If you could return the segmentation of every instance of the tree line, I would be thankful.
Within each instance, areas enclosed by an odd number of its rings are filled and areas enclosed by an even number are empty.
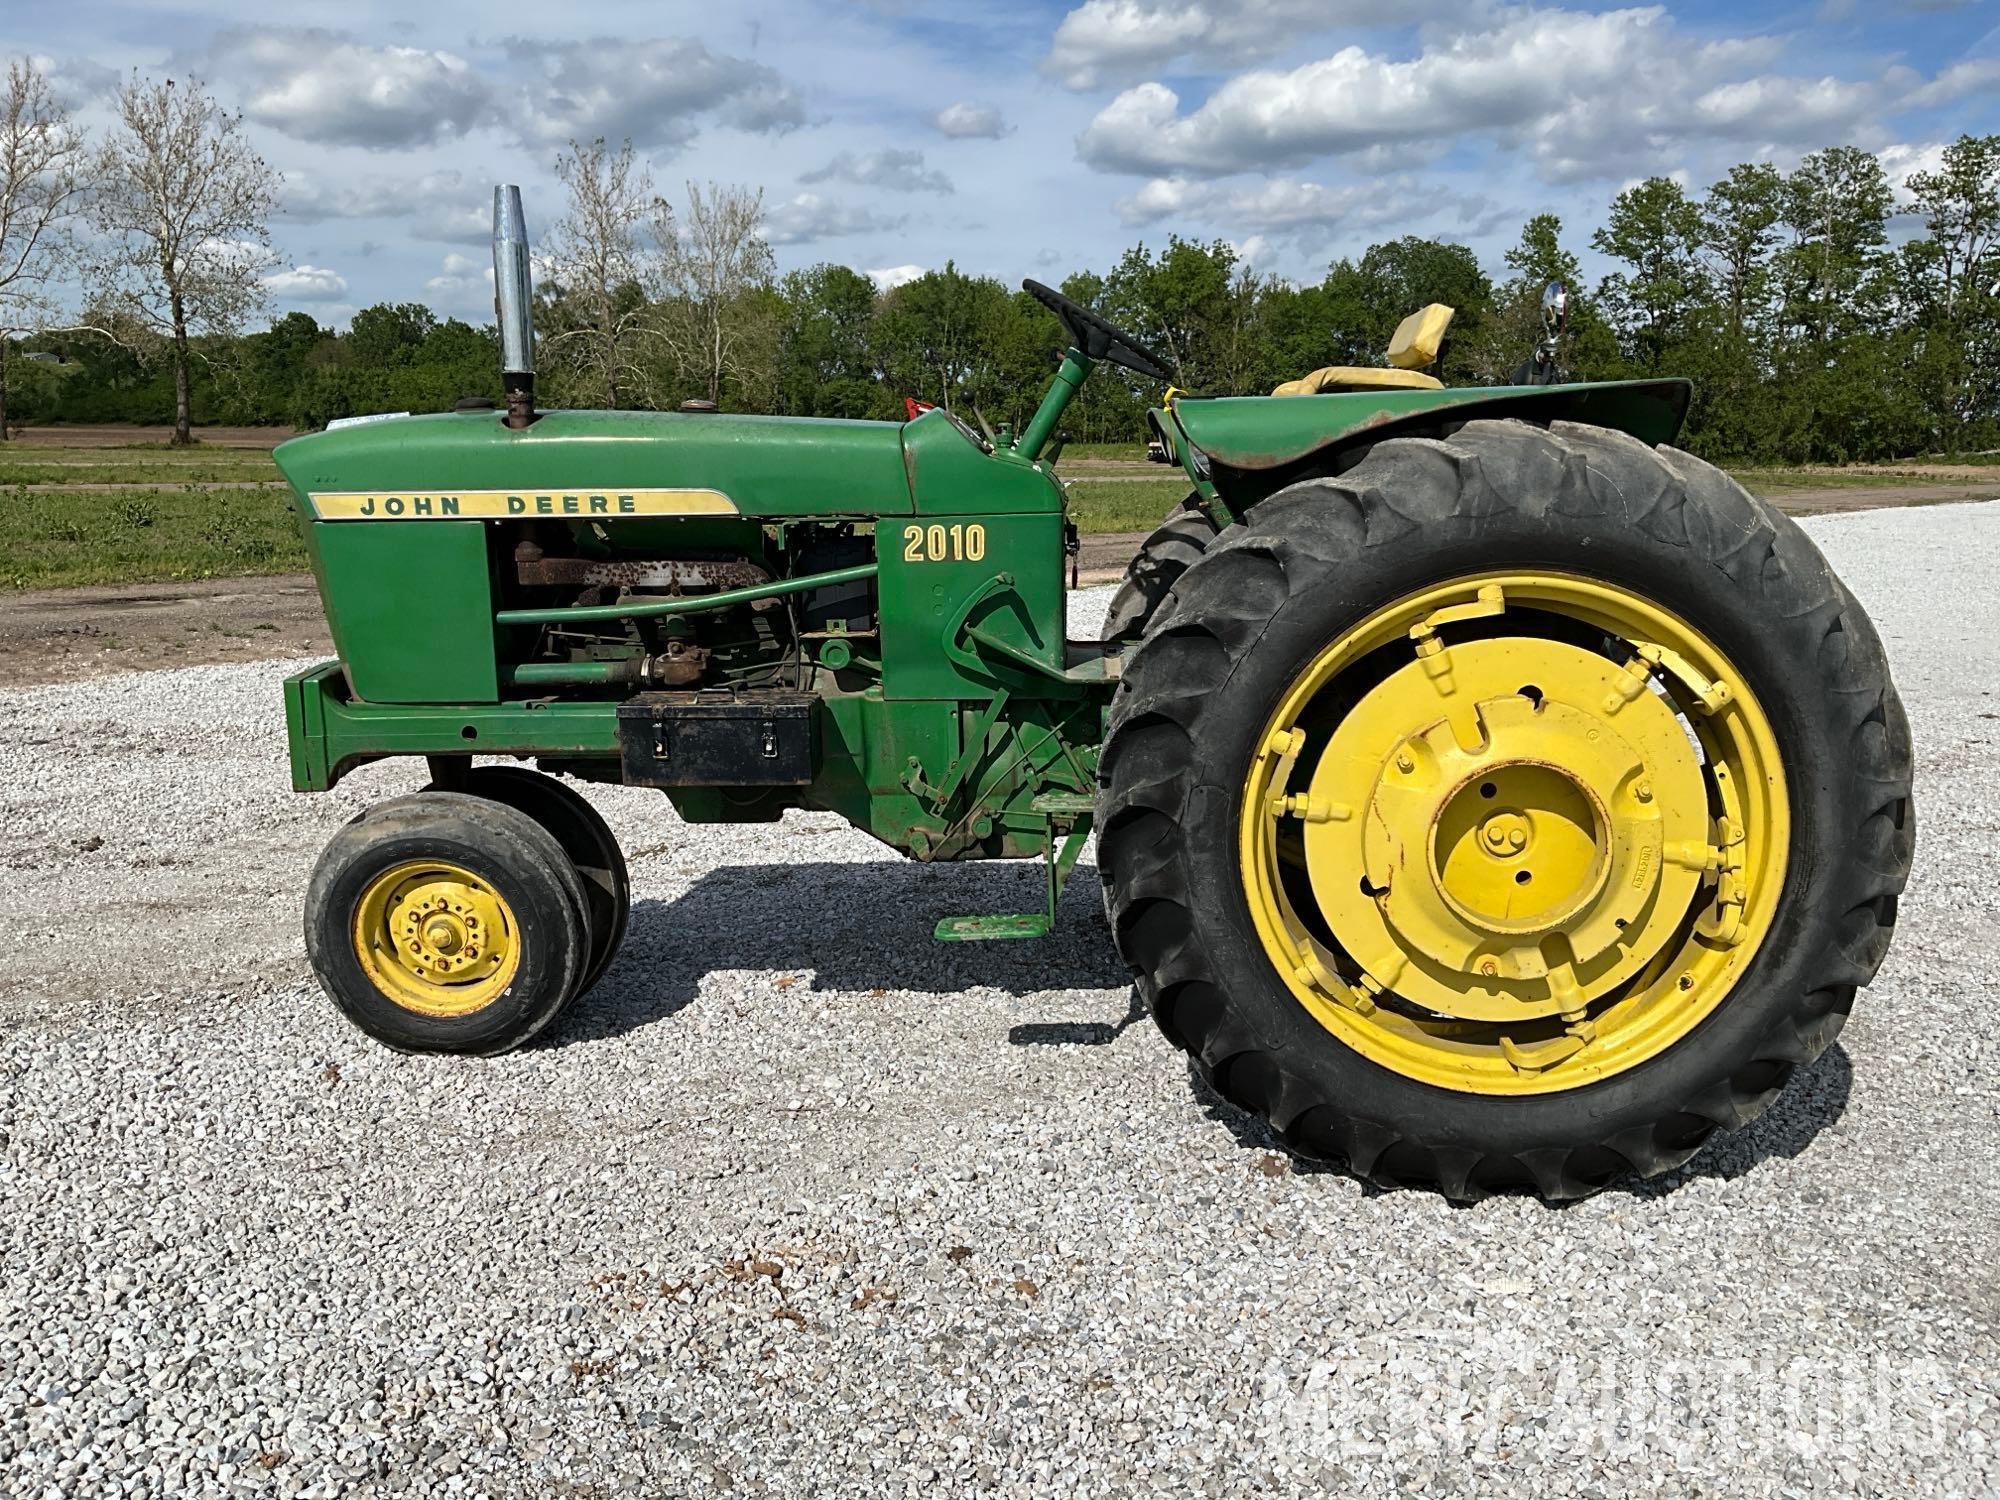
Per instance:
[[[1621,192],[1587,235],[1545,212],[1528,219],[1496,278],[1463,245],[1407,235],[1333,261],[1317,283],[1281,279],[1246,263],[1227,241],[1179,238],[1130,248],[1105,270],[1072,272],[1059,287],[1153,345],[1186,391],[1256,393],[1324,364],[1378,364],[1397,321],[1430,301],[1459,309],[1437,371],[1447,384],[1502,383],[1540,337],[1540,292],[1553,279],[1571,289],[1563,363],[1577,380],[1686,375],[1697,383],[1687,445],[1729,461],[1839,462],[2000,446],[2000,136],[1963,136],[1944,149],[1939,164],[1893,181],[1877,155],[1846,145],[1811,153],[1790,171],[1744,163],[1699,193],[1673,178],[1651,177]],[[86,143],[30,63],[14,63],[0,107],[0,422],[119,422],[313,425],[378,410],[445,410],[462,397],[499,395],[494,332],[408,302],[365,307],[339,332],[295,311],[245,332],[262,311],[279,177],[248,146],[241,123],[195,85],[127,83],[109,140]],[[544,404],[657,409],[701,399],[731,410],[893,420],[911,397],[1018,426],[1037,402],[1063,338],[1057,322],[1029,295],[950,264],[890,287],[834,262],[777,274],[755,190],[694,182],[671,205],[630,145],[574,144],[554,163],[566,200],[537,250],[536,324]],[[1065,425],[1081,441],[1136,440],[1159,390],[1109,371],[1086,387]],[[1585,287],[1575,248],[1586,242],[1616,269]],[[60,307],[55,287],[80,288],[80,306]]]

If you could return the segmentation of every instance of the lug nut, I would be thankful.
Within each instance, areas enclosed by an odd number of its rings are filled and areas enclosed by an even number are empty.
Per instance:
[[[1635,799],[1642,803],[1652,802],[1654,793],[1649,781],[1641,780],[1633,788]]]
[[[1487,977],[1494,977],[1498,975],[1499,967],[1496,960],[1489,958],[1480,961],[1479,973]]]
[[[1414,759],[1406,753],[1399,753],[1396,759],[1397,770],[1406,773],[1414,772],[1415,767]]]

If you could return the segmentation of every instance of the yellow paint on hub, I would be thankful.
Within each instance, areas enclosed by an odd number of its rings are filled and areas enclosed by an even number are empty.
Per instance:
[[[510,905],[487,881],[461,866],[441,861],[411,861],[396,866],[372,880],[356,907],[352,935],[356,959],[372,985],[393,1003],[419,1014],[443,1018],[463,1017],[487,1006],[507,990],[519,967],[519,928]]]
[[[1326,647],[1296,679],[1273,714],[1246,780],[1240,849],[1248,905],[1269,957],[1301,1003],[1343,1042],[1383,1066],[1440,1087],[1497,1095],[1559,1091],[1607,1077],[1668,1049],[1725,1000],[1771,926],[1784,876],[1790,812],[1775,738],[1759,703],[1731,661],[1689,624],[1635,592],[1569,574],[1485,574],[1438,585],[1382,609]],[[1313,819],[1302,809],[1339,807],[1353,815]]]

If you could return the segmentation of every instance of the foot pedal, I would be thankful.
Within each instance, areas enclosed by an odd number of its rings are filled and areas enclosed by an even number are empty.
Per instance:
[[[971,941],[1027,939],[1045,936],[1053,930],[1053,920],[1045,914],[992,914],[943,918],[936,926],[934,936],[937,941]]]

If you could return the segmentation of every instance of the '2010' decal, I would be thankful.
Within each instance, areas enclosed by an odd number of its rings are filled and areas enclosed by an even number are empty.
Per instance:
[[[903,560],[907,562],[982,561],[986,554],[986,528],[981,523],[966,524],[906,525],[903,530]]]

